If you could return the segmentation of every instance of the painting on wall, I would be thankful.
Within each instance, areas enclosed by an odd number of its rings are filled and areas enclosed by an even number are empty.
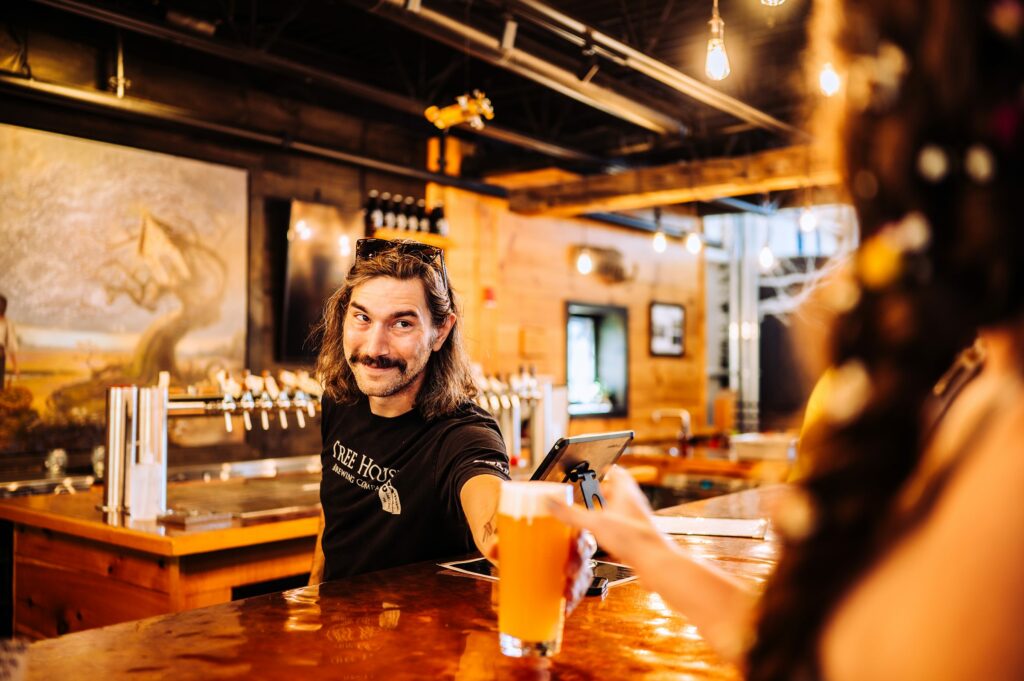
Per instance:
[[[657,356],[682,357],[685,350],[685,308],[681,305],[676,304],[653,302],[650,307],[650,355]]]
[[[0,394],[0,450],[59,444],[46,441],[102,428],[106,386],[118,384],[155,385],[160,371],[170,371],[173,386],[203,384],[218,370],[239,371],[244,364],[247,303],[248,176],[245,170],[163,154],[0,124],[0,293],[8,299],[7,316],[17,328],[19,376]]]

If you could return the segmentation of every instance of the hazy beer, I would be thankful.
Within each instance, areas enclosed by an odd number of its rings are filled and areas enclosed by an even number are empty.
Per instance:
[[[551,516],[545,506],[545,499],[552,499],[559,503],[571,504],[573,499],[572,487],[566,484],[545,482],[503,482],[498,517],[499,557],[499,626],[501,650],[506,655],[517,657],[554,655],[560,648],[565,608],[564,589],[566,581],[565,568],[569,557],[571,529]]]

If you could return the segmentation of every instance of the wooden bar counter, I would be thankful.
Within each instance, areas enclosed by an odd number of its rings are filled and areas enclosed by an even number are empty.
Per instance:
[[[154,521],[139,521],[98,511],[102,491],[96,487],[84,493],[19,497],[0,501],[0,520],[13,523],[13,552],[14,630],[17,635],[42,638],[230,601],[235,588],[308,572],[318,527],[317,508],[308,504],[315,491],[305,490],[305,508],[290,508],[291,518],[269,517],[251,523],[233,520],[211,527],[184,530],[167,528]],[[190,501],[193,508],[207,499],[242,507],[261,494],[266,505],[266,490],[274,481],[234,480],[170,485],[169,501]],[[319,477],[306,476],[289,488],[316,488]]]
[[[566,622],[562,653],[550,660],[516,660],[499,654],[494,584],[443,570],[432,563],[422,563],[333,582],[74,634],[35,643],[29,648],[28,679],[38,680],[64,678],[131,679],[290,679],[314,677],[336,679],[736,679],[737,671],[719,660],[700,638],[695,628],[635,582],[611,588],[605,600],[587,598]],[[690,549],[746,580],[759,583],[770,572],[777,554],[771,534],[767,540],[697,537],[680,538]],[[678,515],[761,518],[780,488],[761,488],[674,508]]]

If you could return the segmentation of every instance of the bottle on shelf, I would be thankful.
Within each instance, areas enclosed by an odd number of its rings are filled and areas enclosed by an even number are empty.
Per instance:
[[[419,231],[419,225],[415,207],[415,199],[410,196],[405,198],[403,206],[402,213],[405,219],[406,229],[413,232]]]
[[[430,232],[442,236],[448,236],[448,224],[445,215],[444,207],[443,203],[438,203],[431,210],[429,218]]]
[[[375,230],[384,226],[384,217],[381,205],[381,201],[378,190],[374,189],[369,192],[364,208],[364,227],[366,236],[371,236]]]
[[[383,222],[383,227],[388,228],[394,228],[395,224],[394,205],[391,194],[388,192],[381,193],[381,203]]]
[[[395,194],[393,197],[394,228],[403,231],[407,229],[407,216],[403,213],[404,201],[404,197],[399,194]]]
[[[416,213],[415,211],[419,231],[424,232],[429,232],[429,222],[426,209],[426,203],[424,199],[419,199],[416,204]]]

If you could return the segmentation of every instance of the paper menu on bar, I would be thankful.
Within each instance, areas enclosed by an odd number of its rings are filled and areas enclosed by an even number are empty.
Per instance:
[[[670,516],[652,516],[655,526],[661,533],[677,535],[694,535],[764,539],[767,529],[768,523],[767,519],[710,518],[700,517]]]

